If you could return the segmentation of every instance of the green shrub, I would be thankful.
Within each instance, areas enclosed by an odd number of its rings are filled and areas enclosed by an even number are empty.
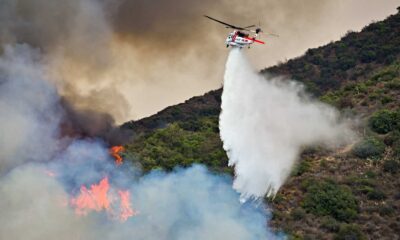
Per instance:
[[[306,239],[302,237],[302,236],[295,233],[286,233],[287,239],[288,240],[304,240]]]
[[[222,147],[222,143],[216,129],[218,129],[218,117],[204,117],[192,121],[190,120],[185,123],[179,122],[167,125],[163,128],[155,130],[149,134],[141,136],[131,143],[126,146],[126,153],[134,163],[140,164],[145,173],[154,169],[163,169],[169,171],[173,169],[177,166],[187,167],[199,162],[206,165],[212,170],[222,172],[232,172],[227,166],[228,159],[225,152]]]
[[[355,89],[357,94],[364,93],[366,94],[368,92],[368,88],[366,84],[364,83],[360,83],[356,85]]]
[[[386,104],[394,101],[394,98],[388,95],[383,95],[381,99],[381,103],[384,105]]]
[[[274,210],[272,213],[272,215],[271,219],[274,220],[281,220],[285,219],[285,214],[282,212],[278,210]]]
[[[395,68],[393,64],[392,66],[390,66],[384,70],[379,72],[372,77],[372,80],[380,82],[389,81],[395,78],[398,74],[397,70]]]
[[[361,185],[360,186],[356,186],[358,187],[354,190],[357,192],[364,193],[362,194],[367,194],[375,190],[374,189],[374,188],[369,186]]]
[[[393,173],[393,174],[399,172],[400,168],[400,162],[396,160],[388,160],[384,162],[383,166],[383,170],[386,172]]]
[[[377,133],[381,134],[385,134],[393,130],[398,127],[400,119],[399,112],[392,111],[385,109],[384,109],[374,113],[369,120],[369,125],[372,130]]]
[[[304,209],[300,207],[299,207],[292,210],[291,215],[292,219],[297,221],[303,219],[305,217],[306,213]]]
[[[335,235],[334,239],[337,240],[362,240],[366,239],[364,235],[362,233],[358,225],[352,224],[344,224],[340,226],[339,232]]]
[[[353,91],[356,87],[357,84],[355,83],[350,83],[346,85],[343,87],[343,89],[344,91],[349,92]]]
[[[278,193],[274,196],[272,196],[266,197],[267,202],[272,203],[273,201],[276,205],[277,204],[281,203],[285,201],[285,199],[283,195],[279,193]]]
[[[346,178],[345,182],[347,185],[358,186],[367,186],[374,187],[377,185],[375,180],[366,176],[360,176],[350,175],[350,176]]]
[[[321,168],[325,168],[328,167],[328,162],[324,159],[323,158],[320,162],[320,166]]]
[[[373,171],[369,170],[364,173],[365,177],[372,179],[376,178],[377,176],[377,174]]]
[[[375,93],[372,93],[368,95],[368,99],[371,101],[375,100],[380,96],[378,94],[374,92]]]
[[[392,146],[394,143],[399,142],[400,142],[400,131],[396,130],[391,132],[384,138],[384,143],[389,146]]]
[[[347,178],[346,181],[347,184],[350,185],[354,192],[358,194],[364,194],[368,196],[368,194],[372,194],[370,193],[377,191],[375,190],[378,186],[379,188],[379,185],[375,179],[368,178],[365,174],[364,176],[352,177]]]
[[[302,160],[294,170],[293,169],[292,175],[295,176],[300,176],[304,173],[308,171],[311,167],[311,164],[306,160]]]
[[[305,178],[300,184],[300,186],[301,190],[306,191],[307,191],[308,188],[313,185],[316,184],[317,180],[313,178]]]
[[[340,227],[340,223],[335,219],[329,216],[323,219],[321,223],[321,227],[331,232],[336,232],[338,231]]]
[[[382,155],[385,149],[385,144],[380,140],[376,138],[370,137],[360,142],[353,147],[352,151],[354,155],[360,158],[367,158],[371,157],[372,158],[376,158]]]
[[[339,58],[338,61],[339,68],[344,71],[354,67],[356,64],[356,60],[353,58],[349,56],[344,56],[346,57]]]
[[[325,180],[316,182],[310,184],[307,188],[307,192],[304,199],[302,203],[303,208],[307,211],[320,216],[331,216],[338,220],[343,221],[349,221],[356,218],[358,210],[358,204],[354,196],[351,191],[347,186],[341,185],[329,180]]]
[[[336,106],[340,100],[342,96],[342,93],[340,92],[331,92],[331,91],[320,97],[321,101],[322,101],[331,105],[332,105]]]
[[[386,197],[385,193],[378,189],[374,189],[368,193],[367,196],[369,200],[376,200],[378,201],[386,199]]]
[[[381,216],[393,216],[396,212],[396,211],[392,206],[386,205],[382,205],[384,206],[379,207],[378,212]]]
[[[385,88],[391,89],[394,90],[400,90],[400,78],[397,78],[385,84]]]
[[[353,101],[352,96],[345,96],[340,99],[338,103],[338,107],[342,109],[345,108],[350,108],[354,107],[354,105]]]
[[[361,61],[364,63],[369,63],[375,60],[376,58],[376,53],[374,51],[370,50],[365,50],[361,52]]]
[[[397,159],[400,159],[400,140],[397,140],[397,141],[393,143],[392,147],[393,153],[393,157]]]

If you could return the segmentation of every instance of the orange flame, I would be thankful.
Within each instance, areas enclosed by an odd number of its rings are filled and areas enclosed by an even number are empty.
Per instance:
[[[128,218],[137,214],[138,213],[131,208],[130,197],[130,193],[129,191],[125,191],[119,190],[118,193],[120,197],[120,209],[121,209],[119,218],[122,222],[127,220]]]
[[[91,211],[96,211],[98,212],[104,210],[113,216],[117,215],[117,217],[120,221],[124,222],[130,217],[136,215],[136,212],[132,209],[130,201],[130,195],[129,191],[117,190],[120,201],[119,206],[120,210],[118,211],[115,210],[115,205],[113,209],[113,204],[117,198],[110,190],[109,182],[107,177],[105,177],[97,184],[91,185],[90,189],[86,188],[85,186],[81,186],[80,193],[76,198],[72,198],[70,202],[75,209],[76,215],[87,215]]]
[[[123,159],[120,155],[121,152],[125,151],[125,148],[122,146],[114,146],[110,148],[110,152],[111,156],[113,156],[115,160],[116,165],[121,165],[123,163]]]
[[[80,195],[76,198],[71,198],[71,205],[76,206],[75,210],[78,215],[87,215],[88,212],[92,210],[99,211],[104,210],[102,209],[109,210],[110,208],[110,202],[107,196],[107,192],[109,191],[109,185],[108,178],[103,178],[97,185],[93,184],[89,190],[85,186],[81,186]]]

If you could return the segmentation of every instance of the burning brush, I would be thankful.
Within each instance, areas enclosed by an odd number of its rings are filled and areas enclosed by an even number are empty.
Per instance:
[[[110,155],[114,157],[116,165],[121,165],[123,163],[123,159],[120,154],[121,152],[125,151],[125,148],[122,146],[114,146],[110,148]]]
[[[109,149],[109,153],[115,160],[115,164],[105,161],[110,158],[106,155],[97,156],[87,159],[89,161],[94,161],[104,167],[102,173],[103,177],[99,176],[100,181],[93,179],[88,182],[82,182],[76,194],[72,194],[69,201],[70,206],[72,207],[77,215],[85,216],[92,212],[106,212],[109,217],[114,220],[118,220],[124,222],[138,213],[131,207],[131,195],[129,191],[118,187],[110,183],[110,178],[114,176],[113,172],[112,172],[116,165],[118,166],[123,163],[123,159],[120,155],[121,152],[125,150],[123,146],[114,146]],[[63,171],[70,168],[72,165],[72,169],[83,169],[79,164],[68,161],[67,166],[63,166],[61,172],[48,169],[43,172],[48,176],[54,178],[66,178]],[[75,150],[73,159],[76,159],[78,163],[83,155],[84,156],[80,150]],[[73,176],[72,181],[77,180]]]
[[[79,195],[71,199],[70,203],[75,209],[76,214],[81,215],[86,215],[92,211],[106,211],[113,219],[117,219],[124,223],[128,218],[138,214],[131,208],[130,191],[118,189],[111,188],[108,177],[105,177],[100,180],[98,184],[92,184],[89,189],[84,185],[81,186]],[[119,154],[125,150],[123,146],[114,146],[109,149],[110,155],[115,158],[115,163],[117,166],[123,164],[123,159]]]
[[[81,215],[87,215],[90,211],[95,211],[99,212],[105,210],[113,219],[117,219],[122,222],[126,221],[128,218],[138,214],[132,209],[130,201],[130,192],[122,190],[115,190],[111,188],[107,177],[105,177],[97,184],[92,184],[89,190],[86,186],[81,186],[80,190],[80,194],[76,197],[71,199],[70,203],[75,209],[76,214]]]

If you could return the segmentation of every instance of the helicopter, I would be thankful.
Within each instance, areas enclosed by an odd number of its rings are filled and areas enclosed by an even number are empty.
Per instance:
[[[229,46],[242,48],[246,46],[250,49],[250,45],[254,43],[265,44],[265,42],[260,40],[256,39],[258,37],[259,33],[263,32],[261,28],[259,27],[258,27],[254,29],[250,29],[256,27],[256,25],[251,25],[244,27],[240,27],[229,24],[211,17],[206,15],[204,15],[204,17],[217,22],[221,24],[225,25],[226,28],[230,28],[235,30],[229,34],[225,41],[226,47],[228,48]],[[252,37],[250,36],[249,32],[256,33]],[[277,36],[279,35],[274,34],[268,34],[270,35]]]

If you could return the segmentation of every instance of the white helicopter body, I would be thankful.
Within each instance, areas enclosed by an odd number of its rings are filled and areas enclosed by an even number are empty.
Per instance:
[[[230,28],[234,29],[234,31],[230,33],[227,37],[225,41],[226,46],[229,47],[229,46],[242,48],[246,46],[250,48],[250,45],[254,43],[264,44],[266,43],[257,39],[259,33],[262,32],[261,28],[250,29],[255,27],[255,25],[251,25],[246,27],[239,27],[229,24],[208,16],[204,15],[207,18],[217,22],[221,24],[225,25],[226,28]],[[250,34],[245,32],[249,32],[256,33],[251,37],[248,35]],[[278,35],[272,34],[269,35],[273,35],[277,36]]]

